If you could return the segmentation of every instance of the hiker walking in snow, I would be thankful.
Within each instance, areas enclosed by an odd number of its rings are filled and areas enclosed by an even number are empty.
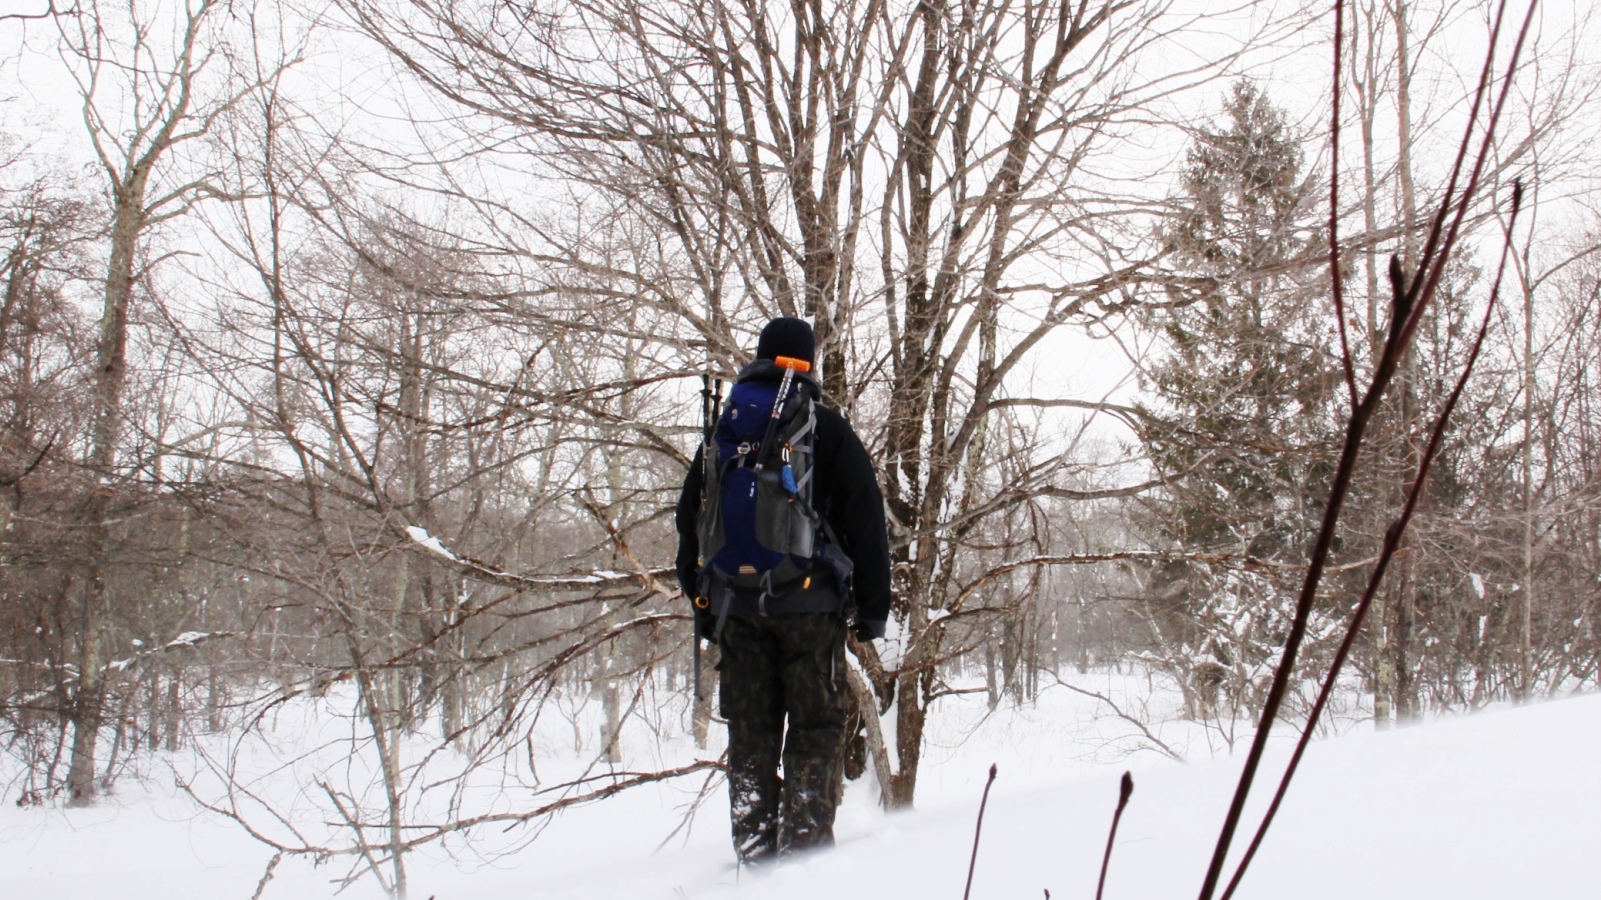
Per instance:
[[[696,636],[716,642],[721,650],[719,705],[728,726],[728,772],[734,846],[742,862],[833,842],[832,827],[840,794],[848,701],[844,649],[847,627],[863,641],[882,638],[890,606],[890,574],[883,500],[868,452],[841,415],[818,402],[821,392],[814,373],[815,339],[809,323],[782,316],[768,323],[759,337],[756,360],[740,372],[713,433],[688,471],[677,510],[677,573],[686,596],[694,599]]]

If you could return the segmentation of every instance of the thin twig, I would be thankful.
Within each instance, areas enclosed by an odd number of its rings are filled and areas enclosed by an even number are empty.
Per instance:
[[[1130,772],[1126,771],[1121,778],[1119,799],[1114,814],[1103,858],[1103,862],[1097,887],[1096,900],[1102,900],[1107,872],[1112,851],[1121,816],[1132,794],[1134,786]]]
[[[659,852],[681,831],[685,833],[685,843],[689,838],[689,830],[696,814],[709,795],[713,784],[720,771],[715,769],[709,771],[705,780],[696,795],[687,805],[685,814],[675,828],[658,844],[653,853]],[[726,750],[720,762],[726,767]]]
[[[45,10],[39,13],[12,13],[0,15],[0,22],[11,21],[37,21],[50,18],[74,16],[79,15],[79,10],[76,4],[64,10],[57,9],[54,0],[50,0]]]
[[[1331,152],[1330,207],[1328,237],[1333,298],[1341,347],[1343,375],[1347,386],[1350,404],[1353,409],[1358,405],[1358,392],[1355,380],[1354,363],[1349,342],[1340,260],[1339,229],[1339,155],[1341,124],[1340,105],[1342,94],[1342,60],[1344,24],[1344,0],[1336,0],[1335,9],[1333,107],[1331,119]]]
[[[975,832],[975,837],[963,900],[969,899],[975,869],[984,813],[990,789],[997,775],[997,766],[992,763],[981,801]]]
[[[1497,305],[1507,257],[1511,246],[1511,233],[1521,206],[1522,182],[1515,182],[1510,216],[1497,275],[1486,309],[1464,368],[1433,427],[1401,514],[1386,530],[1383,548],[1320,689],[1300,738],[1262,821],[1220,900],[1230,900],[1274,819],[1313,735],[1315,727],[1332,695],[1335,684],[1347,660],[1390,562],[1398,551],[1400,538],[1413,516],[1433,462],[1443,441],[1444,432],[1476,363]]]
[[[273,876],[276,868],[283,859],[284,851],[278,850],[271,858],[266,866],[263,874],[250,900],[259,900]]]
[[[1461,141],[1449,185],[1429,235],[1418,275],[1403,285],[1404,279],[1392,278],[1394,286],[1390,332],[1375,366],[1367,392],[1351,413],[1342,450],[1284,650],[1267,695],[1244,767],[1220,833],[1200,894],[1200,900],[1212,900],[1224,864],[1269,737],[1294,674],[1294,668],[1338,528],[1339,519],[1353,479],[1367,428],[1373,419],[1428,306],[1433,302],[1445,262],[1455,250],[1461,223],[1479,185],[1479,179],[1532,19],[1533,3],[1515,44],[1503,89],[1484,128],[1480,151],[1460,195],[1453,193],[1465,159],[1472,146],[1478,115],[1490,83],[1493,48],[1506,6],[1504,0],[1498,10],[1472,114]],[[1336,251],[1332,277],[1339,280],[1338,255]],[[1448,229],[1445,223],[1454,207],[1457,213]],[[1402,530],[1393,528],[1397,543]]]
[[[1076,686],[1058,677],[1056,679],[1058,685],[1078,694],[1096,699],[1107,705],[1117,717],[1137,728],[1152,745],[1156,749],[1176,762],[1184,762],[1184,757],[1154,734],[1146,723],[1136,716],[1122,710],[1118,704],[1104,694]]]

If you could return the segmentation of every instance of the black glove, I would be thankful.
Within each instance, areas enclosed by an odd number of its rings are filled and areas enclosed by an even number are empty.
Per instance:
[[[858,620],[854,626],[854,633],[860,642],[867,642],[884,637],[886,629],[886,620]]]

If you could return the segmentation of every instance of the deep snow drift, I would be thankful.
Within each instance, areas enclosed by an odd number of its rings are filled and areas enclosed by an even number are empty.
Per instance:
[[[641,788],[612,801],[569,811],[545,828],[484,835],[484,846],[521,845],[513,854],[490,858],[458,845],[413,855],[412,898],[491,900],[743,898],[777,900],[961,896],[984,776],[993,761],[1000,773],[989,802],[972,893],[973,898],[1092,898],[1122,769],[1134,768],[1136,789],[1121,826],[1106,889],[1108,899],[1195,897],[1231,794],[1245,745],[1211,758],[1204,732],[1173,726],[1163,735],[1196,761],[1178,765],[1149,752],[1120,759],[1128,728],[1058,688],[1033,708],[981,718],[982,709],[947,708],[930,748],[916,811],[887,816],[873,806],[871,784],[852,783],[839,816],[836,849],[757,871],[735,870],[726,834],[726,803],[719,783],[688,828],[667,841],[704,779]],[[1248,898],[1601,898],[1601,779],[1595,764],[1601,739],[1601,694],[1455,717],[1379,734],[1361,722],[1311,748],[1281,815],[1237,896]],[[172,776],[154,770],[142,781],[125,781],[104,805],[90,810],[18,809],[9,796],[0,812],[0,896],[12,900],[156,900],[251,897],[271,854],[233,825],[201,812],[171,787]],[[262,895],[268,898],[334,897],[343,864],[288,860],[279,867]],[[1259,811],[1285,758],[1290,729],[1281,727],[1286,739],[1269,757],[1252,804]],[[355,898],[382,896],[368,877],[338,895]]]

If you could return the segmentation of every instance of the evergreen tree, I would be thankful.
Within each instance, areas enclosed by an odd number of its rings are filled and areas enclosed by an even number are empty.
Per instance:
[[[1314,186],[1303,177],[1301,144],[1278,109],[1248,80],[1234,85],[1219,121],[1197,133],[1187,158],[1173,217],[1161,236],[1175,272],[1164,299],[1144,313],[1144,324],[1161,338],[1160,357],[1142,373],[1148,397],[1143,441],[1152,465],[1171,482],[1143,519],[1153,542],[1185,556],[1149,572],[1148,605],[1152,627],[1188,697],[1192,716],[1210,714],[1220,699],[1246,703],[1271,659],[1293,601],[1294,573],[1274,564],[1299,564],[1320,517],[1331,453],[1330,395],[1339,375],[1324,343],[1327,331]]]

